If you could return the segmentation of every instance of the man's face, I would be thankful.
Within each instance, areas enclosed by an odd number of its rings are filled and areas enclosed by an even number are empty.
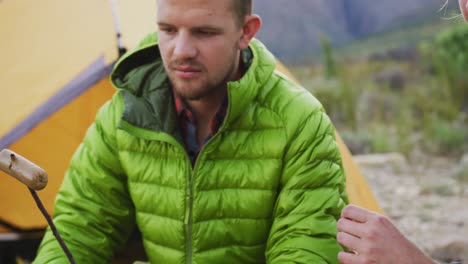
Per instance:
[[[460,8],[463,15],[465,19],[465,21],[467,21],[468,23],[468,0],[459,0]]]
[[[243,32],[236,22],[232,7],[231,0],[158,0],[158,25],[159,47],[165,67],[173,87],[176,93],[187,100],[199,100],[226,86],[227,81],[235,79],[237,73],[239,57],[239,40]]]

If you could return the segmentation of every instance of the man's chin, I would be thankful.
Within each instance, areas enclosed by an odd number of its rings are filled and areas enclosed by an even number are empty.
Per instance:
[[[201,100],[206,97],[205,95],[201,95],[187,94],[178,94],[179,98],[180,98],[186,101],[197,101]]]
[[[196,89],[192,87],[182,87],[178,86],[174,87],[174,90],[177,96],[185,100],[190,101],[197,101],[203,98],[207,95],[207,92],[200,91],[196,92],[194,91],[198,89]]]

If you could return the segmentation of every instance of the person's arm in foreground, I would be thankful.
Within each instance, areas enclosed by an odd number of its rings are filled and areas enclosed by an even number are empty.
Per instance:
[[[104,106],[99,112],[95,122],[88,130],[84,140],[73,157],[63,183],[56,199],[54,217],[54,221],[60,234],[72,253],[76,263],[109,263],[115,249],[127,239],[134,223],[133,208],[126,187],[126,180],[119,162],[115,147],[116,127],[115,123],[120,111],[116,110],[117,94],[112,101]],[[49,228],[39,249],[35,264],[44,263],[51,264],[68,263],[64,253]]]
[[[346,202],[344,173],[337,144],[334,137],[334,129],[330,121],[322,109],[317,108],[310,114],[306,120],[298,120],[298,130],[291,133],[292,142],[285,156],[285,163],[280,184],[280,191],[274,213],[274,219],[267,246],[267,263],[337,263],[337,255],[342,249],[336,240],[336,222]],[[297,117],[291,117],[292,120],[297,120]]]
[[[384,264],[388,263],[411,264],[415,263],[422,264],[434,264],[436,263],[403,235],[392,223],[388,218],[384,216],[354,205],[348,205],[342,212],[342,217],[338,222],[338,241],[341,245],[355,251],[353,252],[340,252],[338,256],[339,261],[343,264],[378,263]]]

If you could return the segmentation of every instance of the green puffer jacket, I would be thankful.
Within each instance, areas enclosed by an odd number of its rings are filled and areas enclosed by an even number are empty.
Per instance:
[[[229,105],[226,118],[218,133],[204,146],[193,168],[181,142],[172,95],[157,47],[156,34],[152,34],[133,52],[126,55],[116,65],[110,79],[119,91],[98,112],[95,122],[89,129],[83,142],[73,157],[70,166],[56,200],[54,221],[78,263],[109,263],[115,250],[124,243],[136,224],[143,235],[145,249],[151,263],[198,263],[337,263],[337,254],[342,249],[336,242],[336,222],[347,200],[345,192],[345,178],[333,127],[319,102],[309,93],[275,71],[275,59],[258,40],[253,40],[250,46],[252,56],[249,69],[240,81],[228,83]],[[65,257],[49,229],[40,247],[38,256],[34,263],[67,263]]]

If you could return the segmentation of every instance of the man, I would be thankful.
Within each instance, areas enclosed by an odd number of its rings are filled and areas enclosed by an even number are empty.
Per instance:
[[[336,241],[336,222],[347,200],[344,189],[344,174],[333,128],[320,103],[304,89],[297,86],[275,71],[275,59],[261,43],[253,38],[261,26],[260,17],[251,14],[252,0],[158,0],[158,32],[147,37],[136,50],[127,54],[116,64],[110,80],[119,91],[100,111],[73,159],[56,200],[54,221],[78,263],[109,263],[113,253],[128,237],[135,223],[142,233],[145,250],[152,263],[337,263],[337,254],[342,249]],[[65,258],[51,232],[47,232],[34,263],[66,263]]]
[[[342,264],[379,263],[389,263],[410,264],[414,263],[427,264],[437,263],[430,258],[421,250],[406,238],[392,223],[387,217],[375,213],[353,205],[347,205],[342,213],[342,217],[338,222],[338,234],[337,239],[340,244],[352,250],[347,252],[340,252],[338,256],[339,260]],[[467,23],[468,21],[468,0],[459,0],[461,13]]]

